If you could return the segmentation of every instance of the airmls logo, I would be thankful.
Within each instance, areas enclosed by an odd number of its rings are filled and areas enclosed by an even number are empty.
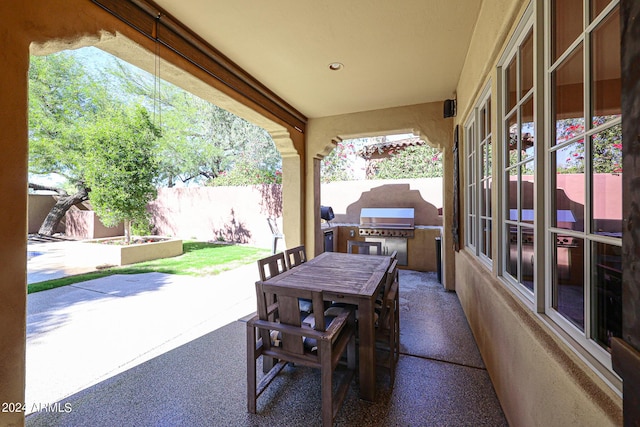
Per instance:
[[[63,404],[60,401],[55,403],[44,404],[40,403],[34,403],[32,407],[32,412],[39,412],[60,413],[68,413],[72,412],[72,407],[71,403],[67,403]]]

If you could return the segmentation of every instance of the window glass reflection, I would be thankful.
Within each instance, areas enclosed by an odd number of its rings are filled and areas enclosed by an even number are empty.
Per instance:
[[[622,238],[622,125],[616,125],[595,135],[591,138],[593,162],[592,185],[592,233],[606,235]]]
[[[614,11],[592,32],[592,55],[593,59],[592,66],[592,125],[596,127],[616,118],[621,114],[621,75],[620,52],[620,21],[619,10]]]
[[[519,256],[519,252],[518,248],[520,247],[518,240],[518,228],[515,226],[509,224],[505,224],[506,230],[506,235],[509,236],[508,247],[509,258],[506,263],[506,272],[510,275],[517,281],[518,279],[518,265],[517,261]]]
[[[552,77],[553,105],[554,119],[556,130],[556,139],[555,144],[560,144],[576,136],[584,131],[583,94],[583,49],[581,45],[555,70]]]
[[[521,266],[522,274],[521,283],[528,289],[533,292],[534,274],[534,232],[532,228],[522,227],[521,232]]]
[[[518,183],[517,168],[511,170],[505,185],[504,192],[505,192],[504,197],[507,202],[506,210],[506,218],[513,221],[518,221],[519,219],[518,213],[517,196],[517,187]]]
[[[593,21],[604,9],[610,2],[610,0],[591,0],[591,17],[590,22],[594,22]]]
[[[553,21],[552,28],[552,35],[554,42],[552,45],[552,59],[554,63],[576,39],[581,33],[583,29],[583,0],[552,0]]]
[[[519,136],[517,118],[515,112],[508,118],[506,123],[507,129],[509,136],[509,147],[508,166],[513,166],[519,162]]]
[[[521,166],[520,196],[521,198],[520,204],[521,210],[521,221],[527,223],[533,224],[534,222],[534,162],[530,161]]]
[[[532,97],[522,106],[521,113],[521,148],[522,152],[521,154],[523,159],[533,157],[535,153],[535,144],[534,111],[534,102]]]
[[[483,177],[485,178],[491,176],[492,172],[492,147],[491,140],[490,138],[485,141],[484,147],[485,161],[484,163],[485,167],[483,173]]]
[[[622,337],[622,266],[621,247],[595,242],[592,245],[593,257],[593,278],[592,309],[593,339],[606,349],[610,349],[611,337]]]
[[[483,215],[485,215],[490,218],[492,216],[491,205],[491,186],[492,182],[491,178],[488,179],[483,181],[484,189],[483,193],[485,196],[485,201],[486,209],[487,210],[483,211]]]
[[[557,234],[552,234],[554,237],[554,251],[552,287],[553,296],[552,301],[552,305],[554,309],[574,325],[578,328],[584,331],[584,274],[583,239]]]
[[[485,137],[489,136],[491,132],[491,99],[489,98],[486,103],[486,124],[485,126],[486,130]]]
[[[533,73],[534,69],[533,62],[533,31],[531,30],[527,36],[521,47],[521,62],[520,77],[521,89],[520,98],[523,98],[533,86]]]
[[[482,219],[481,224],[482,222],[483,240],[482,249],[482,253],[491,259],[491,236],[492,232],[491,230],[492,224],[491,220],[487,219]]]
[[[556,212],[555,218],[552,218],[556,227],[580,231],[584,231],[585,177],[584,144],[578,142],[558,150],[552,154],[552,165],[556,170],[555,180],[556,188],[556,195],[553,208]]]
[[[506,97],[506,112],[510,111],[516,104],[517,100],[517,58],[515,55],[510,63],[507,67],[506,74],[506,86],[507,90]]]

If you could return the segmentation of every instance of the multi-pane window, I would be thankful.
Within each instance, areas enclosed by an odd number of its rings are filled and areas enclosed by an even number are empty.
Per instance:
[[[492,176],[492,145],[491,122],[491,100],[488,94],[485,99],[481,102],[478,115],[478,156],[480,161],[478,190],[480,227],[479,232],[478,246],[481,254],[491,260],[492,254],[492,223],[491,198]]]
[[[552,18],[548,36],[549,66],[547,70],[550,95],[549,139],[548,150],[549,172],[548,198],[550,212],[547,230],[551,263],[547,301],[549,313],[570,333],[589,346],[594,342],[605,349],[609,349],[611,336],[621,336],[621,311],[622,164],[621,90],[619,6],[617,0],[550,0],[547,4]]]
[[[534,288],[534,250],[537,246],[534,237],[535,212],[534,197],[536,138],[535,132],[533,23],[530,18],[519,31],[519,35],[504,62],[502,69],[502,92],[503,96],[502,121],[503,178],[504,236],[504,275],[511,278],[516,283],[524,287],[532,295]]]
[[[492,258],[492,231],[493,225],[491,201],[492,181],[492,145],[491,122],[491,101],[489,88],[487,88],[465,127],[467,186],[466,198],[467,202],[466,217],[467,234],[466,243],[476,254],[488,260]]]
[[[475,251],[477,244],[477,235],[476,231],[477,217],[476,195],[477,191],[477,173],[476,134],[475,115],[473,115],[465,127],[465,135],[464,139],[465,143],[466,163],[465,161],[466,171],[466,225],[466,244]]]

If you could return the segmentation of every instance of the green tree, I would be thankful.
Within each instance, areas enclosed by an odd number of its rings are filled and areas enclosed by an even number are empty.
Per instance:
[[[376,165],[376,170],[373,179],[400,179],[415,178],[442,177],[443,173],[443,169],[440,150],[436,149],[425,144],[420,146],[410,146],[405,148],[390,152],[390,157],[379,161]]]
[[[264,183],[273,182],[276,171],[281,170],[281,158],[269,134],[263,129],[250,123],[239,117],[168,82],[161,82],[158,89],[154,76],[114,59],[114,66],[110,72],[119,86],[123,87],[130,97],[135,97],[139,103],[150,106],[155,104],[163,136],[159,142],[160,165],[159,163],[160,182],[171,187],[179,182],[188,183],[192,182],[211,185],[228,185],[230,174],[242,185],[254,184],[256,172],[265,178]],[[243,171],[250,175],[242,177]]]
[[[125,243],[130,243],[131,225],[132,221],[145,222],[147,213],[145,205],[156,197],[155,181],[158,171],[156,155],[157,142],[160,132],[152,122],[146,110],[142,106],[123,109],[108,109],[103,111],[101,115],[104,119],[97,122],[88,129],[86,180],[91,189],[91,204],[106,226],[114,226],[123,221],[125,225]]]
[[[85,133],[88,125],[96,121],[98,112],[109,103],[108,92],[98,82],[89,78],[85,68],[72,56],[66,53],[61,53],[42,57],[32,57],[29,72],[29,172],[34,175],[46,175],[57,173],[67,180],[67,188],[53,188],[33,183],[28,184],[31,189],[46,189],[56,191],[60,196],[56,204],[45,219],[39,230],[41,234],[52,235],[59,222],[69,208],[79,202],[87,200],[89,191],[84,178],[85,154],[86,156]],[[70,189],[74,190],[71,196],[66,192]]]
[[[282,184],[282,173],[278,170],[273,171],[271,170],[258,168],[256,164],[245,159],[242,159],[234,163],[233,167],[228,171],[222,171],[215,179],[211,181],[211,186],[244,186],[264,184]]]

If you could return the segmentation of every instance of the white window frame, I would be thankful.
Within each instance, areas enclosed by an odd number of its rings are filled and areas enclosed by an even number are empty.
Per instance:
[[[613,372],[610,353],[594,341],[591,337],[592,324],[591,295],[593,290],[592,277],[592,252],[591,243],[598,242],[621,247],[621,239],[591,234],[591,199],[591,180],[587,178],[590,168],[585,169],[585,223],[583,232],[575,232],[553,227],[552,199],[555,195],[554,181],[553,177],[557,171],[552,170],[552,155],[554,151],[555,123],[552,114],[552,73],[580,44],[583,50],[584,118],[585,127],[590,123],[591,89],[590,81],[591,75],[590,65],[591,53],[589,35],[619,5],[619,0],[613,0],[591,23],[589,15],[589,0],[583,0],[583,32],[552,64],[551,15],[551,0],[545,0],[545,23],[544,32],[545,54],[545,122],[549,124],[545,129],[545,176],[547,184],[545,188],[545,204],[548,208],[545,217],[545,253],[553,254],[554,245],[553,236],[560,233],[580,238],[584,241],[584,332],[578,328],[553,308],[553,268],[551,256],[547,256],[545,265],[544,310],[547,315],[566,334],[583,348],[592,357],[609,371],[614,377],[605,373],[603,378],[618,389],[617,377]],[[583,132],[586,145],[589,138],[603,128],[612,127],[622,122],[620,118],[595,128],[587,129]],[[591,156],[586,155],[585,163],[592,163]]]
[[[507,214],[509,207],[509,201],[504,199],[504,190],[499,193],[498,204],[501,214],[499,228],[499,274],[504,282],[528,305],[534,309],[539,286],[537,286],[539,274],[537,274],[540,257],[538,253],[542,246],[539,241],[540,233],[537,232],[537,224],[541,223],[538,202],[539,198],[535,196],[533,210],[534,224],[524,226],[519,220],[511,220]],[[542,154],[542,144],[538,136],[542,135],[540,122],[538,113],[540,102],[538,82],[536,70],[538,57],[537,40],[538,36],[535,25],[534,2],[532,1],[523,15],[511,39],[498,62],[498,107],[497,122],[500,129],[500,137],[497,145],[499,154],[500,176],[500,188],[505,189],[509,182],[509,176],[506,170],[508,166],[508,153],[505,149],[509,136],[509,130],[505,123],[508,114],[515,109],[518,111],[523,102],[517,100],[515,106],[511,110],[507,111],[506,99],[508,92],[505,88],[507,82],[506,75],[508,66],[513,59],[517,57],[517,53],[531,30],[533,34],[533,74],[533,87],[523,99],[533,99],[534,105],[534,135],[537,140],[535,154],[533,159],[534,169],[534,194],[538,194],[541,187],[540,180],[541,174],[538,167],[540,163],[539,159]],[[505,231],[507,224],[515,225],[518,232],[523,228],[531,228],[533,232],[534,253],[533,272],[533,291],[530,290],[516,278],[507,272],[507,265],[510,261],[510,234]],[[521,259],[521,248],[518,246],[517,268],[521,275],[522,270]],[[521,117],[516,110],[517,124],[521,123]],[[516,92],[520,91],[519,71]],[[521,200],[518,187],[516,196],[517,200]],[[519,162],[517,168],[521,167],[525,162]],[[519,62],[517,68],[518,72],[520,68]],[[518,212],[520,210],[518,201]]]
[[[477,233],[477,215],[478,211],[477,204],[477,182],[476,165],[477,161],[476,144],[476,133],[475,108],[464,126],[465,164],[465,174],[466,178],[465,193],[465,240],[466,246],[472,250],[476,255]]]
[[[465,219],[467,230],[465,241],[468,248],[491,270],[492,266],[491,252],[487,255],[483,251],[483,245],[486,245],[485,234],[482,225],[483,221],[490,221],[492,229],[495,229],[495,216],[493,212],[491,216],[481,212],[481,199],[484,190],[483,182],[490,180],[495,185],[495,180],[493,172],[487,177],[482,176],[483,167],[481,163],[483,158],[482,150],[488,140],[493,146],[495,143],[493,137],[491,123],[485,121],[482,127],[479,122],[484,119],[481,114],[483,108],[490,108],[491,92],[491,81],[486,86],[474,107],[464,127],[465,131],[465,169],[467,178],[466,187]],[[486,138],[479,134],[484,125]],[[488,200],[488,206],[491,210],[491,196]],[[493,242],[489,242],[491,248]],[[492,165],[495,160],[491,159]]]

